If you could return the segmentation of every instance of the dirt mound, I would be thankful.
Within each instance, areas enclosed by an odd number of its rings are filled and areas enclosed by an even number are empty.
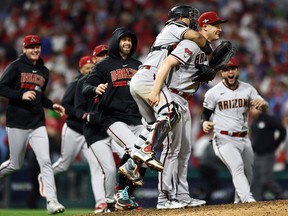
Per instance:
[[[150,209],[127,211],[119,211],[110,213],[106,213],[105,216],[123,216],[127,216],[131,215],[136,216],[192,216],[271,216],[288,216],[288,200],[279,200],[275,201],[269,201],[252,203],[238,204],[209,205],[201,207],[172,210],[164,210]]]

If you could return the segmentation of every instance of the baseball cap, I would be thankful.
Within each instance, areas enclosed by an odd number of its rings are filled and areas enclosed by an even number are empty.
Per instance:
[[[100,45],[96,46],[93,52],[93,57],[94,57],[98,56],[101,52],[108,51],[108,46],[104,45]]]
[[[234,57],[232,57],[226,65],[226,67],[239,67],[239,64],[236,58]]]
[[[80,58],[79,63],[79,68],[83,67],[85,64],[93,64],[92,56],[82,56],[84,57]]]
[[[25,48],[32,45],[42,45],[41,40],[40,42],[40,37],[37,35],[28,35],[26,36],[25,36],[22,42],[22,46]]]
[[[198,19],[198,26],[201,27],[205,24],[215,25],[227,22],[227,20],[223,20],[218,16],[216,12],[212,11],[210,11],[208,12],[202,13]]]

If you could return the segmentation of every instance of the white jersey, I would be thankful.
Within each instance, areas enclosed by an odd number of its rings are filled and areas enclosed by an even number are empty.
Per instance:
[[[198,64],[203,64],[208,65],[208,57],[200,48],[196,43],[190,40],[184,39],[186,40],[182,40],[172,52],[171,54],[181,63],[179,67],[171,71],[167,79],[167,84],[168,88],[177,90],[185,93],[191,95],[195,93],[198,89],[200,84],[199,82],[193,82],[192,79],[198,69],[194,66]]]
[[[248,130],[248,113],[250,106],[251,101],[257,99],[263,99],[258,93],[254,87],[247,83],[239,81],[239,85],[237,89],[233,90],[226,87],[222,81],[212,88],[207,91],[204,98],[203,107],[214,111],[213,121],[215,124],[214,128],[214,132],[218,132],[222,130],[227,131],[243,131]]]
[[[157,36],[153,45],[153,47],[161,47],[162,45],[162,49],[156,50],[153,51],[149,53],[145,60],[144,59],[143,65],[151,66],[152,67],[158,68],[161,62],[166,58],[168,54],[168,50],[165,48],[170,45],[175,45],[180,42],[183,38],[183,36],[188,29],[189,31],[189,28],[183,24],[178,22],[172,22],[168,24],[167,24]]]

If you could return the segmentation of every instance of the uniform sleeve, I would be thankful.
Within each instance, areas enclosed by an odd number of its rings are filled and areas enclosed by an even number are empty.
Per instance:
[[[174,36],[180,40],[183,39],[184,35],[189,28],[188,27],[184,27],[183,25],[183,27],[176,25],[172,25],[171,27],[171,31],[170,31]]]
[[[197,45],[197,44],[191,41],[187,40],[184,40],[180,42],[172,52],[171,55],[173,55],[181,64],[185,65],[192,57],[193,53],[196,53],[197,49],[200,50],[200,49]]]
[[[74,81],[69,84],[64,94],[61,104],[65,109],[65,113],[66,113],[70,116],[74,116],[76,115],[74,105],[75,90],[77,83],[78,82],[74,80]]]
[[[78,119],[82,119],[83,115],[87,112],[87,100],[82,93],[83,84],[87,76],[85,76],[78,80],[78,81],[76,86],[74,102],[75,109],[76,115]]]
[[[54,105],[53,101],[48,98],[44,93],[43,95],[43,107],[45,107],[45,108],[53,110],[53,103]]]
[[[252,85],[248,84],[248,87],[252,88],[251,89],[251,95],[250,93],[251,97],[251,100],[259,99],[264,100],[262,96],[260,95],[259,94],[257,91]]]
[[[19,80],[16,79],[20,79],[19,76],[17,67],[13,64],[11,64],[7,66],[3,73],[0,80],[0,95],[5,97],[11,99],[21,100],[22,98],[23,93],[20,89],[20,87],[18,91],[16,88],[17,83],[19,83]]]
[[[203,106],[204,108],[214,111],[214,110],[216,106],[216,100],[213,94],[211,89],[207,91],[204,97]]]
[[[88,74],[87,78],[84,82],[82,92],[84,96],[89,98],[90,97],[95,97],[96,95],[96,89],[98,85],[102,83],[103,77],[102,73],[101,72],[96,65],[93,68],[91,73],[89,74]]]

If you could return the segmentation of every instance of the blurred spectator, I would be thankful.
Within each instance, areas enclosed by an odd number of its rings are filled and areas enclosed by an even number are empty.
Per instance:
[[[254,153],[254,170],[253,181],[251,189],[255,199],[258,201],[265,200],[264,192],[268,191],[272,193],[275,199],[284,199],[283,191],[281,187],[273,178],[273,169],[275,162],[275,152],[281,143],[281,142],[285,140],[286,130],[283,125],[272,116],[265,112],[262,112],[256,109],[252,109],[253,119],[251,125],[251,140]]]

